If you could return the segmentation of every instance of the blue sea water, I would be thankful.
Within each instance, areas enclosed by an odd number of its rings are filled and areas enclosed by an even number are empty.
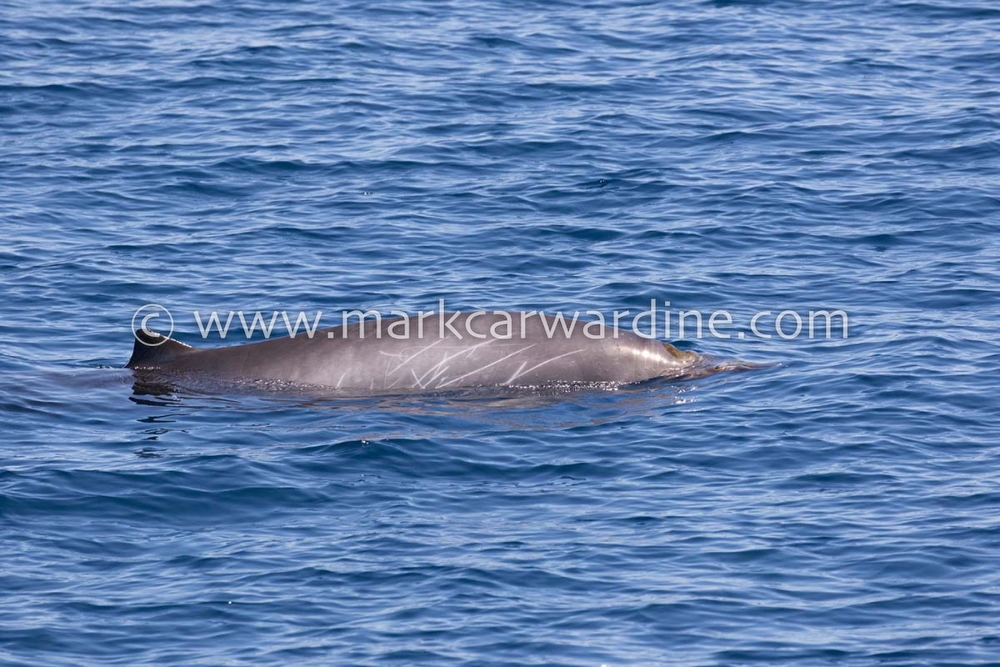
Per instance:
[[[0,665],[983,665],[1000,663],[1000,346],[1000,5],[984,0],[790,2],[781,0],[323,3],[0,1]],[[686,335],[679,345],[718,356],[778,364],[766,370],[605,391],[495,397],[462,394],[341,399],[298,392],[148,391],[123,366],[132,350],[131,315],[147,302],[170,308],[179,340],[203,346],[233,342],[201,339],[192,311],[432,310],[442,298],[453,308],[645,310],[652,298],[674,309],[732,313],[731,338]],[[781,338],[772,324],[778,312],[822,309],[848,313],[849,336]],[[748,320],[762,310],[761,332],[753,336]]]

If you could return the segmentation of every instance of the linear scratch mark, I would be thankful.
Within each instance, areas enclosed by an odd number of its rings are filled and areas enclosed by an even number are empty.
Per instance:
[[[555,356],[528,369],[522,372],[515,373],[508,382],[509,383],[521,376],[529,373],[547,364],[557,360],[583,351],[583,349],[579,349],[570,352]]]
[[[438,370],[427,382],[428,385],[436,380],[443,375],[449,370],[450,366],[445,366]]]
[[[527,362],[522,362],[518,369],[514,373],[504,384],[509,384],[520,375],[525,366],[526,366]]]
[[[408,363],[421,354],[434,347],[444,341],[446,339],[440,339],[422,348],[410,356],[406,358],[393,368],[388,370],[388,374],[395,373]],[[398,358],[404,356],[400,353],[389,355]]]
[[[417,377],[415,371],[411,369],[415,379],[421,383],[421,388],[425,387],[425,379],[428,375],[437,371],[431,379],[426,381],[427,384],[437,377],[443,372],[442,367],[446,370],[448,366],[443,366],[457,355],[448,356],[446,354],[439,362],[429,367],[421,376]]]
[[[446,353],[440,361],[429,368],[424,373],[420,378],[422,382],[430,373],[435,373],[431,380],[427,381],[428,384],[435,379],[440,376],[443,371],[438,370],[443,366],[449,362],[463,355],[471,355],[477,349],[494,341],[491,339],[466,349],[462,349],[450,355]],[[445,366],[445,371],[448,369]]]
[[[475,374],[502,362],[516,355],[526,351],[534,347],[534,344],[515,351],[477,369],[455,378],[446,382],[439,383],[436,388],[441,388],[458,382],[467,377]]]

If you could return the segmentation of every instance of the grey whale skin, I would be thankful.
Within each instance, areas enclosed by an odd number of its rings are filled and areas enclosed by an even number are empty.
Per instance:
[[[560,325],[550,337],[539,315],[525,315],[522,338],[521,313],[509,312],[513,325],[507,328],[501,315],[483,312],[469,321],[470,314],[435,314],[423,318],[423,337],[417,338],[418,317],[409,317],[409,338],[402,338],[403,317],[372,319],[361,322],[335,327],[316,331],[312,338],[302,334],[219,348],[198,349],[145,330],[137,330],[134,351],[125,368],[153,371],[208,374],[215,378],[238,380],[267,380],[363,392],[432,391],[474,387],[531,387],[565,384],[628,384],[656,378],[690,377],[738,367],[665,343],[606,326],[602,338],[596,338],[597,323],[585,333],[586,322],[578,322],[568,337]],[[446,327],[441,337],[442,318],[451,322],[460,337]],[[499,335],[490,333],[497,322]],[[548,317],[549,331],[554,324]]]

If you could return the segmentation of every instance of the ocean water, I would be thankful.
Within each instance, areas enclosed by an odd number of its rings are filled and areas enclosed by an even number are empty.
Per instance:
[[[790,2],[781,0],[323,3],[3,0],[0,17],[0,665],[983,665],[1000,663],[1000,238],[1000,7],[988,0]],[[690,350],[773,365],[770,369],[604,390],[485,396],[459,393],[341,398],[300,391],[199,391],[144,386],[127,370],[133,313],[146,303],[169,308],[178,340],[211,347],[239,341],[201,338],[193,313],[431,310],[441,298],[453,309],[646,310],[652,298],[674,310],[731,313],[730,336],[660,334]],[[848,335],[793,336],[795,319],[823,309],[849,315]]]

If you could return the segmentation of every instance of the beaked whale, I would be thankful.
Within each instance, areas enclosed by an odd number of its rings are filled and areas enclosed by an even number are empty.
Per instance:
[[[126,367],[133,370],[207,374],[217,379],[284,382],[296,385],[312,385],[353,392],[382,392],[437,391],[476,387],[540,387],[556,385],[621,385],[659,378],[685,378],[750,367],[679,349],[668,343],[598,324],[580,322],[568,332],[535,313],[480,312],[476,313],[443,313],[418,317],[373,319],[316,331],[310,336],[283,337],[219,348],[198,349],[144,329],[136,330],[133,354]]]

